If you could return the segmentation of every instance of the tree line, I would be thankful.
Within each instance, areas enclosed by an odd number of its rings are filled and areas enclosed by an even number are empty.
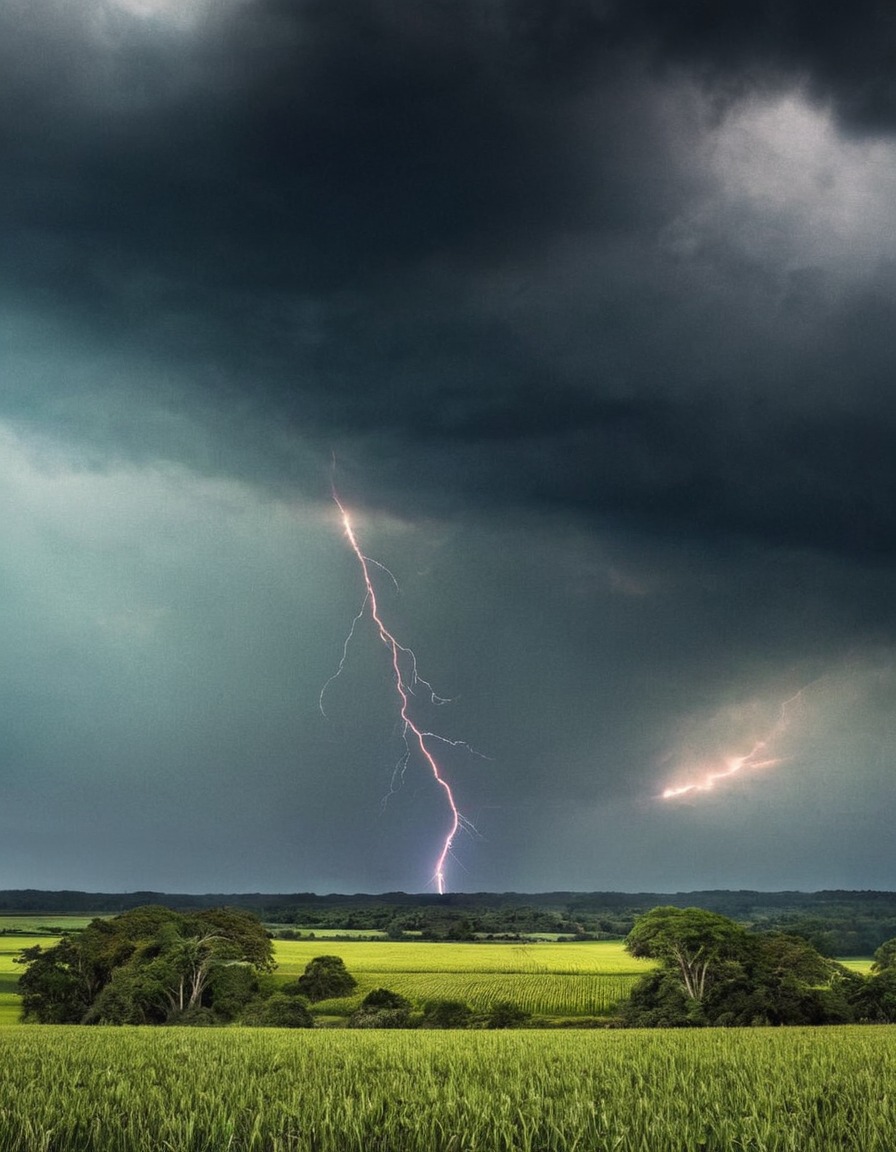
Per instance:
[[[233,908],[210,909],[187,914],[162,906],[144,906],[110,918],[95,918],[82,932],[65,936],[53,947],[37,945],[24,949],[17,961],[25,968],[18,982],[24,1021],[51,1024],[156,1025],[220,1025],[237,1023],[249,1026],[304,1028],[316,1025],[309,1005],[351,996],[358,984],[339,956],[323,955],[311,959],[298,979],[282,982],[275,980],[272,939],[254,914]],[[381,988],[368,992],[347,1020],[349,1028],[466,1027],[503,1028],[521,1026],[530,1015],[511,1003],[501,1003],[478,1015],[458,1000],[431,999],[412,1017],[412,1002],[392,990]]]
[[[94,919],[81,933],[65,936],[49,949],[38,945],[23,950],[18,962],[25,967],[18,984],[25,1020],[55,1024],[212,1025],[234,1023],[257,1026],[310,1027],[316,1023],[310,1005],[351,996],[358,984],[339,956],[325,955],[312,959],[298,979],[282,982],[275,979],[272,939],[258,918],[245,910],[222,908],[185,913],[161,906],[145,906],[105,919]],[[684,1027],[896,1022],[896,937],[877,948],[870,976],[861,975],[822,955],[805,938],[782,932],[756,933],[722,914],[695,907],[658,906],[639,918],[625,940],[632,956],[652,958],[658,966],[640,980],[612,1022],[621,1026]],[[380,987],[367,994],[347,1020],[350,1027],[518,1027],[532,1023],[528,1013],[507,1001],[478,1013],[462,1001],[435,998],[416,1010],[407,997]]]
[[[729,918],[703,909],[661,906],[640,917],[625,942],[632,955],[658,960],[658,968],[641,979],[621,1011],[620,1022],[630,1026],[659,1026],[672,1027],[896,1023],[896,939],[889,940],[876,949],[870,977],[859,974],[824,956],[803,937],[781,932],[753,933]]]
[[[397,939],[408,933],[430,940],[503,939],[545,932],[576,940],[623,938],[631,931],[637,918],[656,906],[697,907],[729,917],[748,927],[800,936],[826,956],[866,956],[896,934],[896,893],[867,891],[776,892],[734,891],[721,890],[672,894],[600,892],[406,894],[399,892],[380,894],[210,894],[203,896],[139,892],[126,894],[0,890],[0,913],[121,913],[145,905],[163,905],[188,914],[201,909],[226,906],[251,911],[289,937],[291,930],[319,930],[382,933]]]

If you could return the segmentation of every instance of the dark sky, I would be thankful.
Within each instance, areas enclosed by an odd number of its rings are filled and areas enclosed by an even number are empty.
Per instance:
[[[427,766],[414,757],[384,806],[402,743],[387,654],[367,618],[359,621],[341,674],[317,705],[363,597],[362,576],[330,497],[331,464],[363,549],[396,576],[372,567],[383,618],[448,705],[412,698],[415,723],[483,752],[433,745],[475,834],[459,834],[445,872],[449,889],[893,888],[896,595],[896,16],[883,1],[826,7],[804,0],[727,4],[686,0],[0,0],[0,887],[275,891],[427,890],[449,812]],[[724,772],[712,788],[663,799],[662,792]]]

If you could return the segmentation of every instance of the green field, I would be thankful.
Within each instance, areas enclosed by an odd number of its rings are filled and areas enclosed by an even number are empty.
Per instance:
[[[91,915],[70,915],[57,913],[46,915],[0,915],[0,936],[10,933],[19,934],[54,934],[60,930],[75,931],[80,930],[87,926],[95,917]]]
[[[841,959],[839,962],[845,967],[853,971],[866,975],[870,974],[873,960],[870,956],[866,958],[853,958]]]
[[[651,962],[635,959],[626,952],[622,942],[608,941],[581,943],[441,943],[406,941],[328,941],[326,950],[317,939],[296,941],[274,941],[275,955],[281,973],[299,975],[310,958],[324,953],[341,955],[352,973],[419,972],[556,974],[577,975],[599,973],[617,975],[640,975],[654,967]]]
[[[17,1026],[16,957],[23,947],[54,942],[49,936],[0,935],[0,1152],[431,1152],[893,1152],[896,1142],[896,1029],[885,1026],[723,1030],[374,1031],[225,1028],[214,1029]],[[339,954],[360,983],[355,996],[314,1006],[325,1022],[339,1023],[367,991],[383,985],[408,996],[418,1008],[428,998],[457,998],[481,1009],[505,998],[541,1017],[580,1019],[605,1013],[651,965],[631,958],[620,943],[455,943],[299,940],[275,942],[278,980],[295,979],[314,955]],[[26,926],[39,933],[45,926],[30,919]],[[867,971],[869,960],[849,965]]]
[[[318,1010],[327,1015],[348,1015],[366,993],[377,987],[387,987],[407,997],[416,1007],[431,999],[445,998],[465,1001],[476,1010],[486,1010],[499,1001],[512,1001],[536,1016],[575,1018],[603,1015],[628,994],[636,979],[653,966],[650,961],[635,960],[617,942],[512,944],[401,942],[330,942],[304,941],[275,941],[275,953],[280,978],[296,978],[311,958],[324,952],[341,956],[350,972],[359,980],[355,996],[322,1004]]]
[[[0,1025],[8,1025],[18,1022],[19,1014],[19,999],[15,991],[18,977],[22,970],[14,961],[22,949],[38,944],[49,947],[55,942],[54,938],[43,936],[10,936],[0,935]]]
[[[891,1152],[896,1145],[896,1030],[887,1027],[619,1032],[381,1032],[40,1027],[0,1029],[0,1152],[345,1152],[763,1152]]]

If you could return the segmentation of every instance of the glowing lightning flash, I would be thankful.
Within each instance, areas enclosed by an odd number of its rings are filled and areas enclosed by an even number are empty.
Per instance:
[[[447,800],[450,815],[448,832],[442,841],[435,865],[433,878],[440,894],[445,892],[445,866],[458,830],[463,826],[471,827],[459,811],[452,790],[427,742],[437,740],[456,746],[468,747],[462,742],[451,740],[420,729],[409,713],[410,699],[418,685],[425,686],[434,705],[448,704],[448,699],[436,694],[431,685],[419,675],[416,658],[412,650],[401,645],[387,627],[381,617],[370,569],[371,565],[380,568],[396,583],[390,571],[363,553],[354,532],[349,514],[334,490],[333,498],[340,512],[346,537],[359,563],[365,587],[364,599],[347,635],[338,668],[321,690],[320,705],[323,712],[323,699],[328,687],[342,672],[347,656],[349,645],[359,622],[368,610],[382,643],[389,652],[395,689],[400,703],[399,711],[406,750],[393,773],[393,790],[396,776],[403,776],[413,747],[417,748]],[[410,669],[407,675],[402,668],[403,664]]]
[[[773,727],[764,738],[757,740],[746,754],[726,759],[724,768],[708,772],[698,779],[678,786],[667,787],[661,794],[661,799],[666,800],[680,797],[693,792],[704,792],[712,790],[717,783],[742,772],[775,767],[785,761],[787,757],[774,757],[767,754],[768,749],[787,727],[789,722],[789,707],[800,700],[805,689],[805,687],[782,703],[778,719]]]

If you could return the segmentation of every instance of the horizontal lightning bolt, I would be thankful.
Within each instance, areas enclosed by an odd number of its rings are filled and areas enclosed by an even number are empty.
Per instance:
[[[703,776],[680,785],[667,787],[662,793],[660,798],[664,800],[677,798],[691,793],[711,791],[718,783],[742,772],[758,770],[775,767],[785,762],[787,758],[767,755],[768,747],[779,737],[789,724],[789,710],[794,703],[802,698],[805,687],[782,703],[779,716],[774,726],[762,739],[756,741],[748,753],[738,756],[729,758],[724,762],[725,766],[716,770],[707,772]]]

